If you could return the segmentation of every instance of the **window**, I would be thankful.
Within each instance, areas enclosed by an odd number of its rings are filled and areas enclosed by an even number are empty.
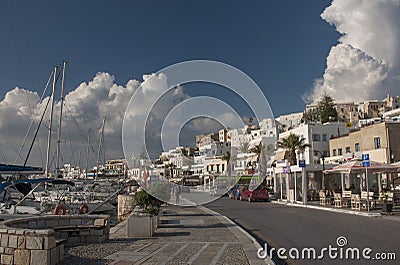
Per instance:
[[[323,142],[327,142],[327,134],[322,134],[322,140]]]
[[[333,156],[336,156],[337,154],[337,150],[335,149],[333,149]]]
[[[313,141],[320,141],[320,134],[313,134],[312,137]]]
[[[381,148],[380,137],[375,137],[374,139],[375,149],[377,149]]]
[[[355,143],[355,151],[358,152],[360,151],[360,147],[359,143]]]
[[[347,153],[351,153],[351,152],[349,145],[347,148],[346,146],[346,155]]]
[[[329,157],[329,152],[325,150],[323,152],[324,157]]]
[[[338,148],[338,155],[343,155],[342,150],[342,148]]]

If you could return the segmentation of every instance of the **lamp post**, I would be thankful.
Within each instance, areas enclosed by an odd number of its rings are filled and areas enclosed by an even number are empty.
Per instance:
[[[322,187],[324,191],[325,189],[325,180],[324,176],[325,164],[325,156],[322,152],[318,150],[314,150],[315,153],[319,153],[321,155],[322,161],[323,170],[322,175]]]

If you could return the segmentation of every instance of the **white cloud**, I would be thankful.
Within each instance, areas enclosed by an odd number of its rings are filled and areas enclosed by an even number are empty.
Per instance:
[[[91,164],[96,161],[98,141],[103,117],[106,116],[106,124],[104,129],[106,158],[116,158],[123,157],[121,137],[122,131],[122,124],[127,105],[134,93],[140,97],[139,103],[129,110],[128,115],[141,116],[144,120],[147,107],[148,99],[151,98],[151,94],[167,85],[165,75],[144,75],[143,79],[150,82],[143,82],[143,88],[138,80],[129,80],[125,86],[116,84],[113,76],[108,73],[98,73],[89,83],[84,82],[66,95],[62,126],[62,150],[63,162],[77,163],[79,154],[82,153],[81,166],[86,167],[86,139],[89,128],[91,129]],[[44,98],[41,102],[38,93],[16,87],[7,93],[0,103],[0,108],[1,158],[5,155],[7,160],[0,162],[14,163],[16,152],[20,147],[32,117],[35,122],[32,129],[35,129],[45,109],[49,97]],[[156,123],[165,118],[166,113],[179,101],[188,97],[183,91],[182,87],[178,87],[165,95],[159,102],[151,113],[152,122]],[[45,154],[47,143],[47,131],[49,107],[48,109],[28,164],[44,166]],[[60,102],[56,101],[54,109],[52,155],[54,160],[55,142],[57,133]],[[17,163],[22,163],[34,134],[32,130],[24,147],[21,158]],[[159,138],[158,127],[148,134]],[[152,80],[147,80],[152,76]]]
[[[375,60],[364,52],[349,45],[340,44],[332,48],[327,58],[327,67],[322,79],[316,81],[311,95],[308,97],[309,101],[318,101],[325,92],[338,101],[353,101],[357,102],[363,100],[381,98],[384,94],[386,90],[386,83],[384,82],[387,78],[388,68],[386,65]]]
[[[389,93],[394,94],[400,94],[400,83],[398,77],[400,73],[400,0],[376,0],[372,1],[356,0],[334,0],[331,5],[324,10],[321,17],[336,28],[342,35],[339,40],[339,44],[331,49],[327,59],[327,66],[322,80],[316,80],[314,87],[305,98],[309,101],[318,101],[322,92],[325,91],[338,100],[355,101],[369,99],[381,99]]]

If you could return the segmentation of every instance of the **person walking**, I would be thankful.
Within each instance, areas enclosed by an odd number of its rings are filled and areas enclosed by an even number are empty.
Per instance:
[[[175,188],[175,202],[178,206],[179,202],[180,190],[180,185],[176,185]]]

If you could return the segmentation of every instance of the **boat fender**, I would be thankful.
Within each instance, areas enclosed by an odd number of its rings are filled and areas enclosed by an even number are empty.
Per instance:
[[[86,204],[82,204],[79,209],[80,214],[87,214],[89,211],[88,205]]]
[[[58,215],[65,215],[66,213],[66,206],[63,204],[58,204],[55,208],[53,214]]]

